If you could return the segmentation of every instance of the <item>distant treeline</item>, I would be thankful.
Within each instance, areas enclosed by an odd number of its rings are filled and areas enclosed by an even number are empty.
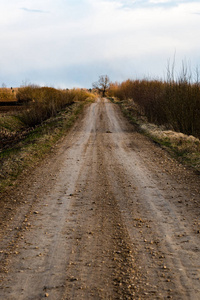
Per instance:
[[[193,135],[200,138],[200,82],[192,82],[184,76],[176,80],[161,81],[157,80],[127,80],[121,83],[111,83],[108,95],[119,98],[121,101],[131,99],[137,106],[140,114],[146,116],[148,121],[159,125],[165,125],[175,130],[189,135]]]

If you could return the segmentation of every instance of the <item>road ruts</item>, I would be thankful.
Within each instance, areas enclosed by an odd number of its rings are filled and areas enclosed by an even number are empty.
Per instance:
[[[83,115],[50,157],[44,160],[27,181],[32,182],[21,194],[21,203],[1,235],[1,249],[2,264],[0,294],[1,299],[80,299],[200,299],[200,257],[199,222],[199,177],[176,162],[167,153],[140,134],[125,120],[117,106],[106,99],[100,99],[86,108]]]

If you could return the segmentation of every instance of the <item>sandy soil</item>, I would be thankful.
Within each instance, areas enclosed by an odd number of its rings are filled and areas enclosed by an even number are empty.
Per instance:
[[[99,100],[88,107],[67,136],[35,170],[23,177],[16,188],[8,192],[1,210],[1,227],[0,258],[1,262],[0,283],[0,299],[70,299],[200,299],[200,207],[200,180],[199,175],[179,164],[162,149],[137,132],[123,117],[117,106],[105,99]]]

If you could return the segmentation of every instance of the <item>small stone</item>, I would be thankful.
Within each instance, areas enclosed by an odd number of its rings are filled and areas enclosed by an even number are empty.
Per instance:
[[[78,281],[78,279],[72,276],[70,279],[70,282],[77,281]]]
[[[163,269],[167,269],[167,268],[164,264]]]
[[[45,297],[49,297],[49,294],[47,293],[45,293]]]

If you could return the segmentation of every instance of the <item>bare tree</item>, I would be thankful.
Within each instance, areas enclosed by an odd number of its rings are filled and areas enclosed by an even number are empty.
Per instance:
[[[100,77],[99,75],[99,79],[98,81],[93,83],[92,86],[93,84],[93,88],[97,89],[100,93],[102,93],[103,98],[104,97],[106,93],[106,92],[110,85],[110,81],[108,76],[106,75],[101,75]]]

